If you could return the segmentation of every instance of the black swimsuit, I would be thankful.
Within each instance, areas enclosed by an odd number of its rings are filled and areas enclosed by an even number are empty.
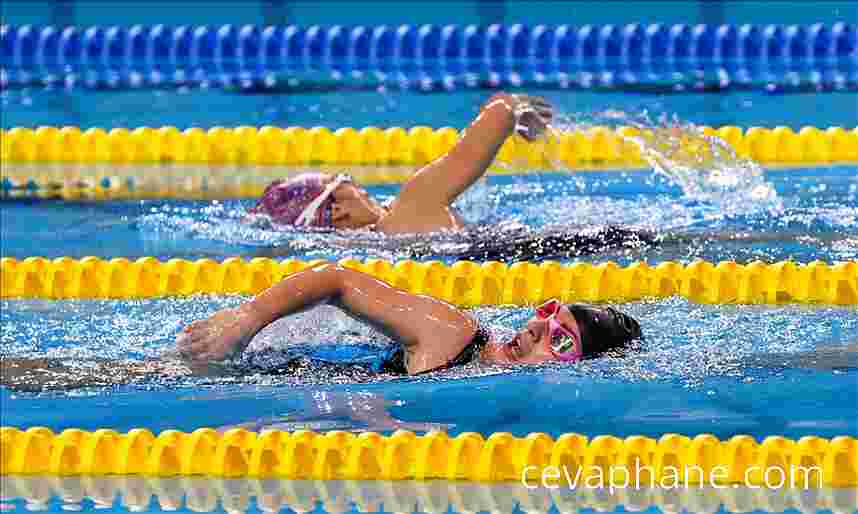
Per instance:
[[[450,245],[437,245],[429,243],[415,243],[407,249],[411,258],[423,258],[440,256],[453,257],[458,260],[511,262],[534,261],[556,258],[572,258],[625,248],[636,248],[640,249],[655,245],[659,242],[654,233],[642,230],[631,229],[615,226],[607,226],[590,229],[549,231],[542,233],[534,233],[523,231],[494,232],[491,228],[474,230],[467,234],[466,240]]]
[[[329,372],[341,375],[347,375],[360,380],[370,379],[374,375],[381,373],[404,375],[409,375],[405,362],[405,353],[401,345],[395,344],[393,348],[373,363],[343,362],[335,362],[309,357],[292,355],[272,348],[242,354],[238,361],[229,366],[227,374],[245,375],[252,374],[291,376],[300,376],[312,368],[325,369]],[[472,340],[451,360],[445,364],[417,374],[423,374],[465,365],[478,359],[481,351],[491,339],[490,333],[479,324]]]
[[[533,262],[549,259],[568,259],[617,250],[643,250],[660,244],[662,238],[651,231],[612,226],[590,228],[576,227],[557,227],[534,231],[518,225],[501,225],[469,227],[465,230],[446,233],[440,232],[428,238],[423,234],[411,238],[403,236],[384,238],[373,237],[362,239],[358,236],[342,236],[326,238],[296,239],[270,247],[262,247],[255,250],[255,257],[278,257],[299,255],[322,244],[334,251],[353,252],[357,249],[365,249],[371,256],[380,251],[387,255],[418,260],[440,258],[483,262],[494,261],[509,263],[525,261]]]
[[[462,350],[459,354],[445,364],[437,367],[422,371],[416,374],[422,374],[449,369],[458,366],[463,366],[471,362],[478,360],[480,352],[488,343],[491,337],[490,333],[479,324],[475,333],[472,339]],[[405,352],[401,345],[396,345],[396,347],[390,351],[375,370],[379,372],[384,373],[407,375],[408,371],[405,362]]]

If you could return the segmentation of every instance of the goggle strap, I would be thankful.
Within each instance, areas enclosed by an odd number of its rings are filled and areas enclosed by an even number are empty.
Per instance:
[[[324,202],[333,192],[340,185],[345,182],[351,181],[351,176],[339,174],[331,183],[329,183],[326,187],[313,201],[308,204],[295,221],[295,226],[305,226],[310,225],[316,216],[320,207]]]

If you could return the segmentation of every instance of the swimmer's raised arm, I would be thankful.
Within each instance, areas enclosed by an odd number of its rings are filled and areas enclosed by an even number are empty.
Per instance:
[[[429,202],[446,206],[450,204],[464,191],[485,174],[507,137],[516,132],[528,139],[534,139],[542,133],[551,118],[551,108],[545,100],[537,97],[500,93],[493,96],[482,108],[479,114],[465,131],[455,146],[446,154],[418,170],[403,186],[399,197],[400,203],[417,205]]]
[[[179,352],[193,361],[220,360],[243,349],[253,336],[264,327],[281,317],[307,309],[321,303],[333,303],[348,313],[377,327],[399,341],[406,349],[423,346],[422,354],[430,355],[437,352],[449,358],[459,352],[476,330],[475,321],[462,311],[440,300],[398,289],[367,274],[332,264],[324,264],[289,276],[254,298],[236,308],[222,310],[205,320],[195,322],[185,328],[177,338]],[[438,341],[438,345],[421,345],[430,341]]]

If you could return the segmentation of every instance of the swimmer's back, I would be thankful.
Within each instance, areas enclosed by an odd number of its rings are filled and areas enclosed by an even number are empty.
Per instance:
[[[472,230],[461,242],[453,244],[416,244],[408,250],[413,258],[437,256],[454,257],[459,260],[513,262],[536,261],[554,258],[572,258],[600,253],[624,248],[639,249],[657,244],[657,239],[652,232],[615,226],[606,226],[595,228],[581,228],[555,229],[543,232],[534,232],[522,228],[516,231],[500,230],[490,227]]]

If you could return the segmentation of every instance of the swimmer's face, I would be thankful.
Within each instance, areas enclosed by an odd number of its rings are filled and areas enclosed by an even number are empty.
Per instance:
[[[488,353],[487,360],[494,363],[507,364],[511,363],[522,364],[538,364],[557,360],[550,350],[551,337],[549,321],[535,315],[520,329],[512,339],[503,344],[495,345]],[[581,333],[576,319],[566,307],[562,306],[558,311],[555,319],[575,338],[575,343],[581,345]]]
[[[334,227],[338,229],[355,229],[364,227],[377,222],[379,217],[379,207],[364,189],[350,182],[346,182],[339,185],[332,194],[333,201],[332,208],[332,219]]]

